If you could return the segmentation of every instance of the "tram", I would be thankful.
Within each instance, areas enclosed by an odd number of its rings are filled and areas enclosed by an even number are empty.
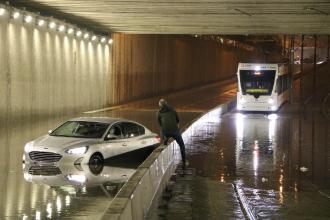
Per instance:
[[[289,96],[290,80],[288,72],[288,68],[286,64],[277,64],[255,63],[239,63],[237,73],[238,81],[237,104],[237,110],[244,111],[264,111],[273,112],[278,110],[284,102],[288,100]]]

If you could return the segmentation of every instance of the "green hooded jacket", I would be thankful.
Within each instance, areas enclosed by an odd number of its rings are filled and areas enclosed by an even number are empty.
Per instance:
[[[163,105],[160,109],[157,114],[158,121],[163,131],[168,132],[174,132],[179,131],[178,125],[179,121],[179,118],[177,112],[171,106],[167,105]]]

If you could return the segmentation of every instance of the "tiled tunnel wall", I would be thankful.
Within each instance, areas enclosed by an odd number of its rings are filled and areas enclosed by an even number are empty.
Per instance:
[[[21,121],[25,119],[34,120],[72,114],[89,110],[97,109],[142,98],[204,85],[226,79],[234,76],[238,62],[261,61],[263,56],[259,53],[222,45],[218,42],[207,40],[197,39],[192,36],[164,35],[145,35],[113,34],[114,45],[110,45],[93,42],[74,37],[46,27],[38,27],[33,23],[26,23],[21,19],[11,19],[9,14],[0,17],[0,119],[5,121],[12,120]]]
[[[7,120],[14,120],[19,121],[28,118],[46,118],[79,112],[86,110],[105,107],[107,104],[107,81],[110,70],[110,46],[105,44],[95,43],[74,37],[46,27],[38,27],[34,22],[30,23],[23,22],[23,19],[11,19],[9,13],[0,17],[0,119]]]
[[[234,76],[236,72],[238,62],[262,61],[263,57],[260,53],[222,45],[220,42],[199,39],[192,36],[164,35],[143,35],[123,34],[117,33],[112,36],[114,40],[112,63],[112,72],[109,87],[111,91],[109,104],[116,104],[151,96],[186,89],[193,87],[215,82]]]

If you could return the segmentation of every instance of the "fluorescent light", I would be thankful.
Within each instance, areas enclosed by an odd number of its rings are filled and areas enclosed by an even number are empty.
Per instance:
[[[59,29],[57,29],[61,32],[63,32],[65,30],[65,26],[64,25],[60,25]]]
[[[87,33],[85,33],[84,36],[85,39],[89,38],[89,34]]]
[[[26,23],[30,23],[32,20],[33,19],[32,16],[28,15],[29,16],[25,16],[24,20]]]
[[[6,10],[4,8],[0,8],[0,15],[4,15]]]
[[[101,41],[103,44],[106,40],[106,38],[104,37],[103,38],[102,36]]]
[[[74,29],[73,28],[69,28],[68,30],[68,34],[72,34],[74,31]]]
[[[93,41],[95,41],[97,38],[97,36],[93,35],[92,40]]]
[[[45,20],[41,19],[38,21],[38,26],[43,26],[45,24]]]
[[[19,12],[14,12],[13,17],[15,19],[19,18],[20,14]]]
[[[110,44],[112,44],[113,43],[113,39],[110,38],[108,42]]]
[[[80,30],[76,32],[76,36],[80,37],[82,34],[82,32]]]
[[[53,29],[56,27],[56,23],[55,22],[51,22],[49,25],[50,28]]]

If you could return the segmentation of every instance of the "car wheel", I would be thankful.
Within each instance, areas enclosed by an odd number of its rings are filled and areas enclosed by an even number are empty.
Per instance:
[[[103,170],[104,165],[102,164],[90,164],[89,167],[90,172],[95,175],[96,175],[96,176],[100,174]]]
[[[101,153],[95,153],[90,157],[89,164],[92,165],[97,165],[102,164],[104,163],[104,159]]]

